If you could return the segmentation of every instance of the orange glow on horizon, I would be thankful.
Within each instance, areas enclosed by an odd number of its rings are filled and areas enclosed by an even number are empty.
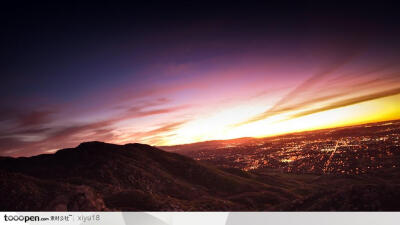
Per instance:
[[[255,106],[250,104],[232,108],[221,111],[214,114],[193,120],[174,131],[175,135],[165,139],[156,145],[172,145],[192,143],[211,140],[222,140],[246,137],[265,137],[297,132],[339,127],[391,120],[400,119],[400,94],[396,95],[372,100],[360,103],[319,112],[308,115],[290,119],[290,115],[296,112],[288,112],[272,116],[265,119],[236,127],[232,125],[261,112],[265,109],[260,106]]]

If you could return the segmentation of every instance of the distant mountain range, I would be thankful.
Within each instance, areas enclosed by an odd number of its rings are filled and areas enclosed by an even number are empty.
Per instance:
[[[98,142],[86,142],[74,148],[60,150],[54,154],[45,154],[27,158],[18,158],[0,157],[0,211],[115,211],[258,211],[281,210],[398,210],[400,176],[394,176],[399,173],[390,172],[391,182],[382,182],[382,178],[360,177],[337,177],[272,173],[267,171],[257,174],[250,173],[235,169],[221,169],[198,162],[190,158],[174,153],[166,152],[148,145],[138,144],[117,145]]]
[[[390,133],[394,131],[375,130],[377,126],[381,126],[389,124],[400,124],[400,120],[390,120],[392,121],[374,122],[363,124],[344,126],[340,127],[328,128],[306,131],[302,131],[264,137],[246,137],[222,140],[212,140],[192,143],[167,146],[156,146],[159,148],[166,151],[171,152],[175,152],[186,155],[186,152],[212,149],[225,148],[228,146],[237,146],[245,144],[247,145],[252,144],[258,145],[260,140],[272,142],[278,140],[290,138],[301,137],[307,137],[307,138],[319,136],[333,138],[343,138],[355,136],[368,135],[376,135],[378,131],[380,135],[381,134]]]

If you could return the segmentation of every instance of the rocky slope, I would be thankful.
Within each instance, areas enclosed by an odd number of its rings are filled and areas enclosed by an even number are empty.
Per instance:
[[[275,202],[284,200],[291,195],[282,190],[277,190],[270,186],[258,181],[223,171],[197,162],[187,157],[173,153],[169,153],[147,145],[138,144],[116,145],[97,142],[82,143],[77,148],[61,150],[54,154],[48,154],[27,158],[0,158],[1,201],[0,210],[230,210],[257,209],[231,196],[252,194],[269,196],[263,207],[267,208]]]
[[[114,210],[123,211],[282,211],[331,211],[396,211],[400,210],[399,203],[400,171],[396,168],[376,174],[349,176],[299,174],[288,174],[265,170],[246,172],[232,168],[216,168],[175,153],[166,152],[147,145],[137,144],[117,145],[98,142],[87,142],[75,148],[61,150],[53,154],[47,154],[26,158],[18,158],[0,157],[0,211],[110,211]]]

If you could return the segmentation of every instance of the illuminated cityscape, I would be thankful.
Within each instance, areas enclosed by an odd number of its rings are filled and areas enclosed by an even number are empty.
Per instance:
[[[213,164],[220,167],[232,167],[241,169],[245,171],[268,169],[284,172],[297,173],[328,174],[343,174],[348,175],[363,174],[385,168],[395,168],[400,167],[400,121],[393,121],[357,126],[300,133],[269,138],[251,139],[240,141],[221,141],[221,143],[215,142],[204,147],[176,146],[175,151],[193,158],[197,160]]]
[[[280,1],[252,3],[241,1],[206,4],[202,1],[122,3],[104,1],[4,1],[1,10],[2,46],[0,102],[0,212],[65,211],[79,212],[106,211],[120,212],[191,211],[233,212],[240,211],[400,211],[400,15],[396,2],[361,2],[340,4],[336,1]]]

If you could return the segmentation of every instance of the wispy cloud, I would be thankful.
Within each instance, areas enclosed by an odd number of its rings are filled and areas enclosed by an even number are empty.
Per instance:
[[[161,107],[164,103],[169,102],[165,99],[158,99],[155,101],[128,107],[122,107],[118,108],[123,111],[118,114],[114,114],[108,118],[98,121],[87,123],[80,123],[68,125],[53,125],[49,124],[53,112],[49,111],[34,111],[14,117],[14,124],[10,129],[0,131],[0,155],[10,155],[14,156],[25,155],[31,155],[43,152],[49,149],[53,149],[76,145],[84,141],[94,140],[118,142],[120,138],[114,132],[116,129],[115,124],[122,121],[152,116],[157,115],[173,113],[189,107],[188,105],[169,107]],[[174,129],[184,122],[168,124],[153,130],[142,133],[139,136],[143,138],[158,135]],[[131,141],[135,140],[133,136]]]
[[[380,65],[365,71],[350,74],[346,73],[335,73],[337,69],[344,65],[352,57],[348,57],[347,60],[343,60],[338,63],[336,63],[334,67],[330,67],[310,77],[280,99],[271,107],[264,112],[249,119],[233,125],[236,127],[266,119],[272,116],[284,113],[290,114],[287,119],[291,119],[323,111],[355,104],[384,97],[395,95],[400,93],[400,80],[397,72],[384,72],[393,68],[393,64]],[[322,82],[324,78],[329,78],[327,82]]]
[[[376,99],[395,95],[400,94],[400,87],[396,88],[379,92],[374,93],[361,96],[357,97],[349,98],[337,101],[325,106],[314,108],[316,109],[310,109],[297,113],[290,115],[290,118],[295,118],[308,115],[319,112],[326,111],[332,109],[343,107],[360,103],[367,101]]]
[[[135,133],[130,134],[130,138],[138,142],[143,142],[155,145],[159,145],[165,143],[166,139],[166,138],[170,138],[176,135],[174,132],[175,131],[183,125],[189,121],[185,120],[180,120],[182,121],[173,122],[162,124],[158,127],[147,131],[133,132]]]
[[[23,127],[29,126],[40,125],[47,123],[51,121],[51,117],[55,112],[56,111],[48,110],[42,110],[40,111],[33,111],[26,113],[27,112],[21,113],[19,114],[17,119],[20,126]]]

